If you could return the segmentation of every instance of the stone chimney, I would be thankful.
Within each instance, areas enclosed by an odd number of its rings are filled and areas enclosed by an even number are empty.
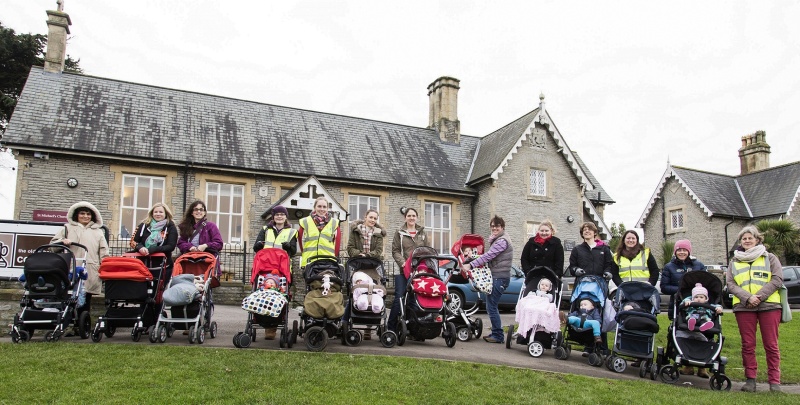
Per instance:
[[[54,73],[61,73],[64,69],[64,64],[66,53],[66,49],[67,35],[70,34],[69,27],[71,24],[70,16],[63,11],[63,0],[57,0],[58,10],[47,10],[48,20],[47,19],[48,31],[47,47],[45,58],[44,71]]]
[[[765,131],[758,131],[753,134],[747,135],[742,137],[742,146],[739,150],[740,166],[741,175],[770,168],[769,162],[770,146],[766,143],[765,136]]]
[[[435,129],[443,142],[460,143],[460,122],[457,116],[457,99],[460,80],[450,77],[443,76],[437,79],[428,86],[429,104],[429,123],[428,128]]]

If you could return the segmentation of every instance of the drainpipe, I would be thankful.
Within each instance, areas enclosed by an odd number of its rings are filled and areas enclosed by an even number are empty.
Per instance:
[[[471,212],[471,218],[470,233],[474,234],[475,232],[475,208],[476,198],[477,197],[473,196],[470,210]]]
[[[731,222],[727,223],[724,228],[725,238],[725,244],[726,248],[724,256],[725,258],[725,264],[727,264],[729,260],[729,253],[730,251],[728,243],[728,227],[735,222],[735,216],[731,216]]]
[[[187,198],[188,176],[188,171],[190,162],[186,161],[184,169],[183,178],[183,203],[182,208],[184,211],[187,207]]]
[[[662,220],[662,238],[665,243],[666,241],[667,236],[666,229],[666,225],[667,219],[665,215],[665,200],[663,196],[662,196],[661,200],[662,200],[661,210],[663,222]]]

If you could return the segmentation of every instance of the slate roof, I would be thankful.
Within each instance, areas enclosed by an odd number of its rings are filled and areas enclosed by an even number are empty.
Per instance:
[[[479,148],[473,169],[467,183],[471,185],[477,182],[487,179],[503,162],[524,132],[533,122],[539,112],[538,108],[512,122],[481,139]]]
[[[45,73],[41,67],[33,67],[5,135],[8,146],[73,151],[86,151],[150,161],[187,162],[214,167],[231,167],[250,170],[334,179],[339,178],[370,183],[473,193],[465,184],[479,138],[462,135],[460,144],[442,142],[434,130],[286,107],[70,73],[57,74]]]
[[[585,163],[580,157],[577,151],[572,150],[572,152],[578,164],[586,175],[588,181],[594,186],[594,190],[585,190],[584,195],[592,201],[599,201],[605,204],[612,204],[615,202],[604,189]],[[599,192],[599,198],[597,197]]]
[[[667,181],[673,174],[695,201],[710,216],[734,216],[742,218],[759,218],[784,215],[791,213],[800,189],[800,161],[744,175],[731,176],[675,166],[668,167],[660,183],[636,225],[642,225]]]

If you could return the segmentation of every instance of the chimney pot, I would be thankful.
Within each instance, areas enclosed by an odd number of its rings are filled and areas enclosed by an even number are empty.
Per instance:
[[[443,76],[437,79],[428,86],[429,106],[429,123],[428,128],[435,129],[442,141],[456,143],[460,143],[460,122],[457,116],[457,100],[460,80],[452,77]]]
[[[44,69],[46,72],[57,73],[63,72],[66,53],[66,49],[67,35],[70,34],[69,27],[71,24],[71,20],[68,14],[63,11],[63,3],[59,1],[59,10],[47,10],[48,20],[47,19],[48,30],[47,49],[46,49]]]

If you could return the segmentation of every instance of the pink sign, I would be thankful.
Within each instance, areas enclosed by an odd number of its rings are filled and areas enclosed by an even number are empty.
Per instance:
[[[68,222],[67,215],[67,211],[61,211],[39,210],[33,210],[33,220],[36,221],[59,222],[66,223]]]

